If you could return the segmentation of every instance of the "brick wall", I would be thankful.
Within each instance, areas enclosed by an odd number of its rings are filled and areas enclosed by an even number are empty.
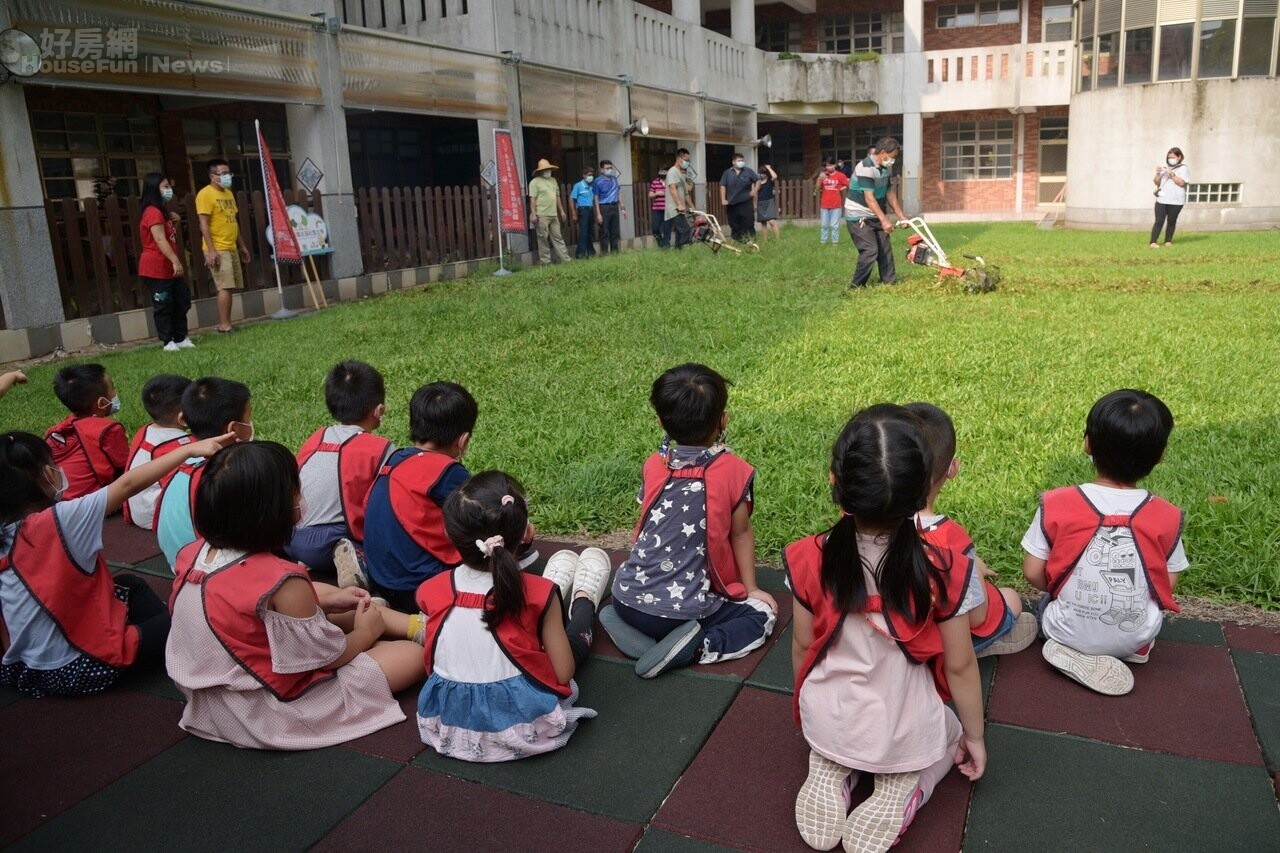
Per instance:
[[[920,190],[922,207],[926,210],[998,211],[1015,209],[1015,178],[1001,180],[943,181],[941,177],[942,167],[942,126],[947,122],[1004,119],[1011,117],[1006,110],[947,113],[923,120],[923,145]],[[1016,156],[1016,127],[1015,123],[1015,170],[1017,165]]]

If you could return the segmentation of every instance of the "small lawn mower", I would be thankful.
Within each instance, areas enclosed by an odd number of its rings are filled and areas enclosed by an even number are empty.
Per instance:
[[[705,242],[715,254],[722,248],[726,248],[736,253],[741,254],[743,250],[729,243],[726,239],[723,231],[716,217],[708,212],[697,210],[690,210],[689,215],[692,226],[692,240],[696,242]],[[748,240],[744,245],[748,249],[758,252],[760,247],[753,241]]]
[[[895,223],[895,227],[909,226],[915,234],[908,237],[907,261],[916,264],[938,268],[938,284],[950,277],[958,279],[967,293],[984,293],[994,291],[1000,282],[1000,267],[989,267],[981,256],[965,254],[964,257],[976,262],[975,266],[965,268],[952,265],[929,227],[921,216]]]

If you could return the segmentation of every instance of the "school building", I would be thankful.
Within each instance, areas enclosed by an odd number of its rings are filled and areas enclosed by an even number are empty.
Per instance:
[[[783,216],[804,217],[814,205],[806,183],[827,156],[853,161],[883,134],[904,144],[895,169],[905,210],[944,218],[1056,219],[1069,227],[1138,229],[1149,225],[1153,171],[1172,145],[1184,149],[1193,180],[1184,229],[1259,228],[1280,221],[1280,178],[1265,160],[1280,144],[1277,0],[778,0],[269,0],[251,5],[208,0],[5,0],[0,9],[0,223],[0,330],[51,329],[70,320],[144,308],[136,285],[134,215],[141,176],[163,170],[186,202],[206,181],[204,161],[219,156],[231,162],[255,259],[265,257],[256,118],[290,199],[323,211],[332,248],[321,273],[345,296],[431,278],[425,270],[496,254],[491,200],[480,173],[494,155],[493,129],[511,129],[523,180],[540,156],[557,164],[566,189],[586,166],[610,158],[623,172],[626,239],[648,234],[647,185],[680,146],[693,152],[700,202],[716,210],[714,184],[736,150],[774,167],[789,186]],[[268,265],[258,263],[250,291],[273,287]],[[313,193],[300,190],[299,171],[323,174]],[[201,270],[193,270],[196,297],[211,295]]]

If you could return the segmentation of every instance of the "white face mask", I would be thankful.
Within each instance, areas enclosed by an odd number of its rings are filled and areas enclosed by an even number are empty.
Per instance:
[[[58,474],[58,482],[50,480],[50,484],[54,486],[54,490],[53,501],[60,501],[62,497],[69,485],[67,476],[62,469],[52,466],[47,466],[46,470],[55,470]]]
[[[1170,157],[1166,160],[1168,167],[1176,167],[1180,161],[1176,158]]]
[[[118,394],[111,398],[107,402],[110,410],[110,414],[115,414],[120,412],[122,407],[122,403]],[[99,399],[99,402],[108,399],[104,397]]]
[[[173,190],[169,188],[161,189],[161,196],[163,200],[167,202],[172,200],[174,194]]]
[[[733,161],[733,168],[740,170],[745,167],[745,162],[741,160]]]
[[[890,157],[884,161],[881,165],[884,168],[889,168],[893,166],[896,161],[895,158]]]
[[[544,170],[541,174],[542,177],[547,178],[552,178],[552,170]]]

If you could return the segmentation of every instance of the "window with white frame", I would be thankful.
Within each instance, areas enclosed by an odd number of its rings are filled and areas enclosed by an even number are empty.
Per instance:
[[[853,129],[848,127],[819,127],[819,153],[822,160],[829,158],[839,161],[849,162],[865,156],[865,147],[860,154],[855,150],[854,133]]]
[[[1187,185],[1187,203],[1218,204],[1224,204],[1239,203],[1241,183],[1201,183]]]
[[[797,53],[801,51],[802,39],[801,24],[797,22],[766,22],[757,24],[756,31],[756,48],[766,52],[792,52]]]
[[[942,29],[1018,23],[1020,19],[1019,14],[1019,0],[977,0],[977,2],[941,4],[937,7],[937,28]]]
[[[853,14],[851,23],[853,32],[853,52],[875,52],[881,54],[901,54],[904,50],[904,20],[902,11],[870,12]]]
[[[852,52],[851,18],[847,16],[838,16],[824,17],[819,20],[819,52],[826,53],[842,53],[846,54]]]
[[[942,129],[942,177],[943,181],[1007,179],[1013,177],[1014,144],[1014,124],[1011,119],[944,123]]]
[[[1042,42],[1067,41],[1072,40],[1072,0],[1046,0],[1042,12]]]

